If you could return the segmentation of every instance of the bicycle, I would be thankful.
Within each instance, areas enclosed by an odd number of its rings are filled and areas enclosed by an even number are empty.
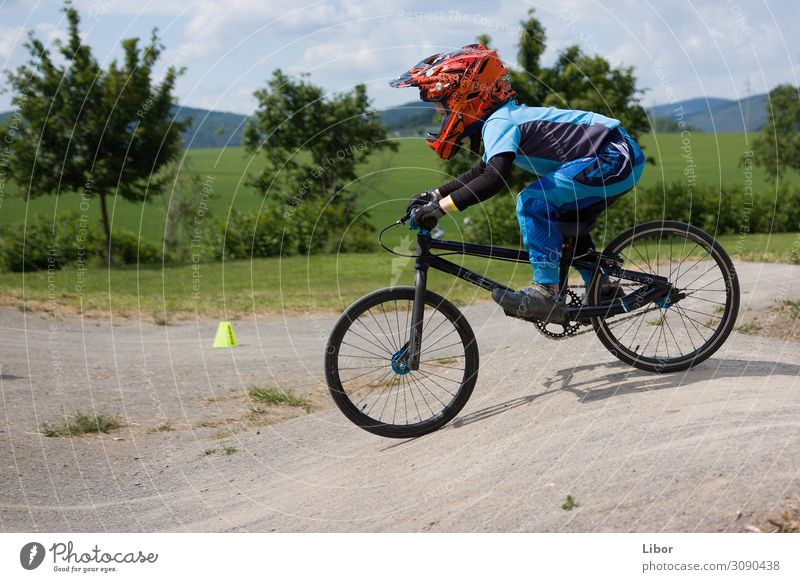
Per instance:
[[[603,345],[620,360],[636,368],[656,373],[681,372],[707,359],[724,344],[735,324],[740,298],[738,278],[730,257],[711,236],[694,226],[674,221],[654,221],[635,226],[613,239],[602,252],[591,249],[576,253],[576,241],[593,229],[595,220],[558,222],[563,238],[559,287],[567,305],[563,321],[530,320],[546,338],[563,339],[594,331]],[[453,419],[469,400],[478,378],[479,354],[475,334],[460,310],[445,298],[427,289],[427,273],[432,268],[460,278],[489,291],[506,286],[441,257],[455,254],[524,263],[529,261],[527,251],[443,240],[430,236],[436,222],[420,227],[417,238],[414,286],[399,286],[380,289],[361,297],[346,309],[333,328],[327,344],[325,359],[326,380],[334,402],[345,416],[362,429],[384,437],[413,438],[435,431]],[[582,297],[572,289],[585,286],[568,284],[570,267],[592,270],[593,276]],[[622,288],[612,300],[600,301],[601,287],[611,281]],[[410,220],[408,215],[383,229],[378,239],[384,250],[383,235],[387,229],[404,225]]]

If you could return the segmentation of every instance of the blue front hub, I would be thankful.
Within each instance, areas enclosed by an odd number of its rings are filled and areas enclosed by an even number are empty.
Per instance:
[[[392,369],[396,374],[403,375],[407,374],[411,371],[408,366],[407,353],[405,349],[401,349],[394,353],[391,360]]]

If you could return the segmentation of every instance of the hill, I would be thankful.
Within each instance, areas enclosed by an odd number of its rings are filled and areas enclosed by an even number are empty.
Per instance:
[[[408,136],[409,135],[422,135],[435,124],[431,123],[435,115],[435,107],[432,102],[414,101],[382,110],[378,112],[384,124],[390,131],[396,135]]]
[[[737,100],[718,98],[694,98],[670,104],[657,105],[648,109],[658,133],[678,131],[676,111],[682,107],[684,120],[694,131],[713,132],[751,132],[760,130],[766,122],[766,112],[767,94],[760,94],[747,99]],[[243,132],[249,116],[241,114],[181,106],[173,109],[177,120],[182,121],[190,117],[192,121],[191,126],[183,133],[186,149],[236,147],[241,145]],[[435,108],[431,102],[414,101],[380,110],[378,114],[389,131],[395,136],[422,136],[434,127]],[[0,125],[10,116],[11,112],[0,112]]]
[[[201,148],[236,147],[242,144],[242,136],[248,117],[244,115],[235,113],[214,111],[188,107],[174,108],[176,120],[181,121],[191,117],[192,124],[183,134],[184,143],[188,149]]]
[[[661,118],[675,122],[680,118],[682,108],[683,121],[700,131],[711,132],[748,132],[759,131],[766,122],[766,116],[767,94],[759,94],[745,99],[735,100],[716,98],[694,98],[674,103],[655,106],[649,109],[650,116]]]
[[[693,131],[710,132],[748,132],[759,131],[766,122],[767,93],[740,100],[709,97],[701,97],[684,100],[675,103],[658,105],[650,108],[649,113],[658,132],[670,132],[681,131],[677,123],[680,118],[677,111],[682,110],[683,119]],[[422,135],[433,126],[434,107],[431,103],[416,101],[385,109],[379,112],[384,123],[390,131],[399,136],[411,136]]]
[[[183,134],[184,145],[188,149],[235,147],[241,146],[242,136],[248,117],[241,114],[208,110],[196,108],[175,106],[173,110],[176,121],[183,121],[191,117],[191,125]],[[0,112],[0,125],[4,124],[8,118],[12,115],[12,111]]]
[[[186,149],[237,147],[242,145],[242,136],[248,117],[242,114],[209,110],[176,105],[173,109],[176,121],[183,121],[191,117],[192,125],[182,134]],[[426,131],[433,128],[434,104],[425,102],[412,102],[378,111],[380,118],[393,135],[398,136],[424,135]],[[12,111],[0,112],[0,124],[4,123],[11,115]]]

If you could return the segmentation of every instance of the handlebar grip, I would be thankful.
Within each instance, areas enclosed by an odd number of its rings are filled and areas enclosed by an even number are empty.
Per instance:
[[[421,229],[427,230],[431,230],[437,226],[438,220],[435,216],[430,215],[423,217],[418,217],[418,209],[413,209],[410,214],[411,219],[416,226]]]
[[[435,228],[438,223],[438,219],[431,215],[425,217],[418,223],[420,227],[426,230],[431,230]]]

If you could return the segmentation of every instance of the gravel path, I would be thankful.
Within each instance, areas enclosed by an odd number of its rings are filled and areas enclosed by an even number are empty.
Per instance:
[[[464,309],[480,341],[481,368],[477,391],[455,422],[438,432],[412,441],[390,441],[356,429],[329,403],[322,373],[322,350],[335,317],[251,318],[233,322],[242,345],[234,350],[211,350],[215,322],[200,321],[160,327],[146,322],[67,318],[57,320],[9,309],[0,310],[0,397],[0,530],[14,531],[738,531],[783,507],[800,489],[800,344],[735,333],[713,358],[684,374],[657,376],[632,369],[615,360],[591,334],[561,342],[549,342],[526,323],[505,318],[489,302]],[[791,294],[800,276],[800,267],[743,263],[740,267],[744,308],[762,309]],[[42,437],[36,427],[79,409],[120,415],[126,426],[107,434],[68,439]],[[269,418],[274,424],[253,421],[245,394],[249,386],[282,386],[312,399],[314,413],[291,408]],[[568,494],[579,504],[570,512],[560,507]]]

